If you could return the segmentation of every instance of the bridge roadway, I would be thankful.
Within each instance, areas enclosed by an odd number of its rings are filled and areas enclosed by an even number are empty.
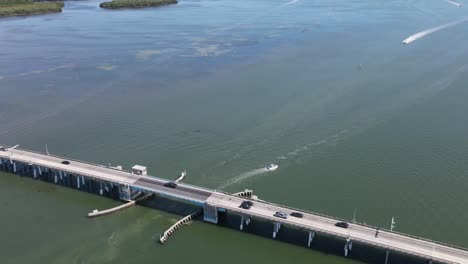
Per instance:
[[[240,209],[239,205],[245,198],[237,197],[233,195],[186,184],[180,184],[174,189],[162,186],[169,181],[161,178],[135,175],[131,173],[93,164],[17,149],[8,149],[0,152],[0,158],[9,159],[62,171],[131,186],[166,196],[199,204],[206,204],[244,215],[293,226],[310,231],[323,233],[344,238],[348,238],[352,241],[358,241],[393,251],[397,251],[444,263],[468,264],[468,250],[457,248],[427,240],[383,230],[379,230],[379,237],[375,237],[376,228],[358,224],[350,223],[347,229],[336,227],[335,223],[339,220],[298,209],[294,209],[284,206],[256,200],[250,210]],[[293,211],[304,213],[304,218],[289,217],[285,219],[274,217],[273,214],[279,211],[289,214]],[[70,160],[70,165],[62,164],[62,160]]]
[[[358,241],[393,251],[397,251],[445,263],[468,263],[468,251],[421,239],[383,230],[379,230],[379,236],[375,238],[376,228],[363,225],[350,223],[347,229],[334,226],[339,220],[329,217],[323,216],[308,212],[299,209],[295,209],[262,201],[253,201],[254,205],[248,210],[246,210],[238,207],[243,200],[242,198],[219,193],[215,193],[206,200],[209,205],[220,207],[228,210],[237,212],[246,216],[250,216],[297,227],[302,229],[324,233],[344,238],[349,238],[353,241]],[[276,212],[284,212],[289,215],[293,212],[300,212],[304,214],[303,218],[298,218],[289,216],[286,220],[272,216]]]
[[[131,186],[170,197],[200,204],[204,204],[206,200],[213,192],[213,191],[200,187],[193,186],[185,184],[179,184],[176,190],[162,186],[169,181],[168,180],[155,177],[142,176],[136,175],[126,171],[123,171],[100,165],[92,164],[79,161],[75,161],[67,158],[48,155],[17,149],[10,149],[6,151],[0,151],[0,157],[7,159],[11,158],[13,160],[62,171],[73,174],[81,175],[102,180]],[[65,160],[70,161],[68,165],[60,163]]]

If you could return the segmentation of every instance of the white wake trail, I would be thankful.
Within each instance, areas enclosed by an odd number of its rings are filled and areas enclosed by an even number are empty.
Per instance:
[[[265,168],[260,168],[262,169],[258,169],[243,173],[231,179],[230,179],[221,185],[216,188],[219,189],[221,189],[220,190],[232,185],[240,182],[252,177],[263,174],[269,172],[269,170]]]
[[[263,13],[260,14],[249,18],[247,19],[243,22],[238,23],[232,26],[221,28],[214,31],[225,31],[234,29],[239,27],[242,26],[250,24],[254,21],[274,11],[290,5],[302,0],[293,0],[279,6],[274,7],[269,9]]]
[[[463,4],[453,1],[449,0],[447,0],[445,1],[451,4],[459,7],[463,7]]]
[[[421,38],[431,34],[439,31],[445,29],[452,27],[465,22],[468,21],[468,18],[464,18],[464,19],[459,20],[449,23],[432,28],[419,32],[409,37],[402,41],[403,44],[409,44],[414,41]]]
[[[299,0],[293,0],[289,2],[282,5],[278,7],[279,8],[277,9],[282,8],[286,6],[290,5],[296,2],[301,1]]]

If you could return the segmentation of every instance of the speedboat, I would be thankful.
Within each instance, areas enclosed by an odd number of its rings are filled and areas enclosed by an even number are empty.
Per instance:
[[[269,171],[273,171],[277,169],[278,169],[279,166],[275,164],[271,164],[269,165],[265,168]]]

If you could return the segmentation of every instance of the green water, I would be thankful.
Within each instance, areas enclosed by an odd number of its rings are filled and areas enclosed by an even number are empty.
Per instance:
[[[44,151],[47,143],[50,152],[97,163],[129,166],[139,164],[148,166],[150,174],[173,179],[185,168],[188,172],[187,183],[235,192],[249,187],[262,199],[348,219],[357,211],[357,221],[388,228],[391,217],[395,217],[399,231],[468,248],[468,234],[465,227],[468,217],[467,189],[468,185],[468,105],[464,102],[468,95],[468,30],[465,23],[446,29],[404,46],[401,41],[414,33],[466,17],[466,11],[441,1],[317,1],[305,0],[280,8],[285,1],[203,1],[182,1],[177,5],[158,9],[101,11],[97,1],[68,2],[62,14],[0,20],[0,143]],[[179,231],[162,247],[157,242],[159,235],[179,217],[147,208],[135,207],[111,216],[90,220],[84,216],[92,210],[113,207],[118,202],[1,172],[0,183],[1,230],[0,251],[1,263],[150,263],[158,262],[233,263],[353,263],[346,259],[196,221]],[[262,168],[269,163],[278,163],[280,168],[272,173],[263,173]]]

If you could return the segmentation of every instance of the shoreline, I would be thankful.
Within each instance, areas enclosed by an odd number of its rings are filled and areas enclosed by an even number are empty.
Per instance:
[[[179,2],[176,0],[111,0],[113,1],[104,2],[100,3],[99,7],[105,9],[115,10],[122,9],[135,9],[151,7],[156,7],[174,4],[176,4]]]
[[[60,1],[26,0],[0,0],[0,18],[19,17],[23,17],[39,15],[52,14],[63,12],[64,2]],[[163,6],[177,4],[178,0],[111,0],[113,1],[101,2],[99,5],[100,8],[108,10],[131,9],[136,9]]]
[[[16,1],[18,2],[10,1],[0,1],[0,18],[15,17],[22,17],[36,15],[56,13],[61,13],[64,6],[64,4],[62,1],[46,2],[39,2],[31,0],[27,0],[25,1]]]
[[[0,15],[0,19],[3,18],[23,17],[34,16],[41,15],[54,14],[58,13],[62,13],[62,9],[61,11],[55,11],[41,12],[37,12],[25,14],[20,14],[4,15]]]

